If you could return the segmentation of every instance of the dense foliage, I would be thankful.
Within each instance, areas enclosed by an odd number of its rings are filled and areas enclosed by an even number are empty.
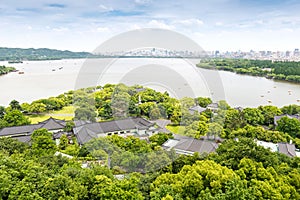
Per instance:
[[[0,75],[2,75],[6,74],[15,70],[15,68],[13,67],[0,66]]]
[[[282,154],[274,153],[255,143],[255,139],[273,143],[293,141],[298,149],[300,145],[300,123],[298,119],[283,117],[275,123],[274,116],[285,114],[300,114],[300,105],[285,106],[281,109],[271,105],[254,108],[232,108],[224,101],[219,101],[217,110],[206,109],[202,112],[191,112],[189,108],[198,105],[206,107],[213,101],[209,98],[199,97],[194,99],[187,97],[180,99],[171,98],[167,93],[161,93],[151,89],[138,86],[129,87],[122,84],[114,85],[108,84],[102,87],[90,88],[73,91],[54,97],[35,101],[30,104],[20,104],[14,99],[7,108],[0,107],[0,127],[22,125],[30,123],[25,115],[46,112],[52,110],[59,110],[72,103],[75,107],[75,119],[87,120],[91,121],[120,119],[133,116],[141,116],[152,120],[164,118],[170,121],[175,128],[179,125],[185,129],[181,134],[197,138],[204,136],[218,136],[226,140],[219,145],[216,153],[200,155],[196,153],[192,156],[176,155],[174,151],[166,151],[162,149],[161,145],[174,135],[165,133],[158,133],[144,140],[131,136],[124,138],[116,135],[94,139],[82,146],[77,145],[76,137],[62,136],[58,145],[54,142],[51,133],[44,129],[35,130],[31,136],[31,145],[22,143],[10,138],[0,138],[0,199],[158,199],[292,199],[300,199],[300,159],[288,157]],[[64,131],[71,131],[75,124],[69,121]],[[64,157],[65,153],[72,157]]]
[[[0,47],[0,60],[10,60],[14,61],[23,60],[49,60],[54,59],[75,58],[85,58],[93,55],[91,53],[83,52],[77,52],[65,51],[50,49],[45,48],[37,49],[30,48],[28,49],[14,48],[10,48]]]
[[[21,143],[9,138],[0,138],[0,199],[125,199],[232,199],[300,199],[300,173],[299,158],[291,158],[271,152],[267,149],[258,146],[250,139],[242,138],[238,141],[228,140],[219,147],[216,154],[199,156],[197,153],[192,156],[176,156],[169,152],[163,151],[153,144],[133,137],[124,138],[115,136],[93,140],[81,148],[74,144],[67,144],[67,148],[74,145],[76,149],[87,149],[86,155],[78,154],[73,158],[66,158],[59,155],[55,157],[53,154],[58,148],[51,139],[51,134],[44,129],[33,132],[31,146]],[[149,170],[139,172],[139,165],[144,165],[144,169]],[[81,166],[89,159],[87,168]]]
[[[215,68],[219,70],[232,71],[241,74],[245,74],[257,76],[264,76],[264,77],[295,82],[300,82],[300,62],[286,61],[280,61],[262,60],[258,60],[236,59],[214,59],[210,60],[204,60],[200,63],[196,65],[199,67],[206,68],[210,69]]]

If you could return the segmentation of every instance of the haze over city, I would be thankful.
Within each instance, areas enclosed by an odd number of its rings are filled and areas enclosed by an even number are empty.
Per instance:
[[[27,48],[49,48],[78,51],[93,51],[99,44],[117,34],[127,31],[142,28],[160,28],[172,30],[183,34],[197,42],[204,50],[211,51],[217,50],[224,51],[248,51],[252,50],[259,51],[293,51],[300,46],[300,42],[298,38],[300,34],[300,16],[299,12],[300,2],[295,0],[275,1],[264,0],[260,1],[219,0],[203,1],[192,0],[187,2],[182,0],[174,1],[139,0],[124,1],[118,0],[109,1],[85,0],[76,1],[66,0],[46,0],[42,1],[30,0],[23,1],[11,0],[3,0],[0,4],[1,27],[0,38],[1,46]]]

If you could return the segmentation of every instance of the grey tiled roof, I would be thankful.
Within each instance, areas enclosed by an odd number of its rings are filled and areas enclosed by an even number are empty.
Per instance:
[[[44,121],[37,124],[27,125],[20,126],[6,127],[0,130],[0,137],[3,136],[16,136],[27,135],[31,134],[34,130],[42,128],[46,128],[48,130],[52,130],[63,129],[65,125],[66,122],[62,120],[58,120],[53,118],[49,118],[49,119]]]
[[[184,139],[180,141],[174,148],[186,151],[202,153],[208,153],[215,152],[218,147],[218,144],[212,141],[201,140],[193,139]]]
[[[90,123],[79,126],[73,128],[73,131],[77,138],[79,143],[82,144],[93,138],[97,137],[97,134],[113,132],[118,131],[130,130],[134,129],[145,130],[149,128],[155,124],[153,123],[152,123],[142,118],[128,118],[126,119],[118,120],[103,122]]]
[[[277,125],[277,121],[281,119],[283,117],[294,118],[300,120],[300,115],[295,115],[281,114],[283,115],[275,116],[274,117],[274,124]]]
[[[282,153],[290,157],[295,157],[296,155],[295,149],[295,145],[294,144],[284,143],[278,143],[278,149],[279,153]]]
[[[177,139],[170,139],[163,144],[162,146],[167,149],[169,149],[174,148],[176,152],[188,152],[193,153],[197,152],[201,154],[204,153],[210,153],[215,152],[218,147],[218,145],[215,141],[200,140],[192,138],[188,138],[184,137],[183,138]]]
[[[207,109],[202,107],[198,105],[196,106],[192,106],[194,107],[189,108],[189,112],[192,114],[195,112],[201,113],[205,111]]]

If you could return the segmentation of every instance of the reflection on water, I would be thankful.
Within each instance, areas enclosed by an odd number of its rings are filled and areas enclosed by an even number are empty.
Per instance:
[[[255,77],[243,75],[239,75],[229,72],[207,70],[205,69],[196,69],[181,59],[164,59],[144,58],[140,59],[129,58],[116,60],[107,67],[107,60],[103,59],[95,59],[87,61],[80,59],[72,60],[46,61],[26,61],[21,64],[10,64],[25,74],[14,72],[0,77],[0,105],[7,105],[13,99],[23,102],[30,102],[34,100],[60,94],[66,91],[81,87],[90,86],[98,84],[102,85],[106,83],[117,83],[122,82],[129,85],[140,84],[162,91],[168,90],[172,96],[180,98],[186,96],[207,96],[216,100],[225,99],[231,106],[255,107],[259,105],[265,105],[272,104],[280,107],[284,105],[293,104],[299,104],[300,96],[300,85],[290,83],[273,81],[260,77]],[[1,61],[0,65],[7,64]]]

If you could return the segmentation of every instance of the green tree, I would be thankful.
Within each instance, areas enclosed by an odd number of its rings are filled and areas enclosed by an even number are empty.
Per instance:
[[[42,113],[46,111],[46,105],[42,103],[33,102],[30,106],[28,111],[32,113]]]
[[[19,153],[23,153],[29,147],[28,144],[21,142],[15,139],[5,137],[1,137],[0,140],[0,150],[3,150],[9,153],[10,155],[17,152]]]
[[[40,156],[53,155],[57,149],[55,142],[53,139],[52,133],[50,131],[49,133],[47,129],[38,129],[34,131],[31,136],[32,144],[31,149],[33,153],[34,154]]]
[[[264,116],[262,115],[261,110],[260,110],[256,108],[245,108],[243,111],[243,115],[246,122],[252,125],[256,125],[263,124],[264,120]]]
[[[267,105],[269,106],[259,106],[258,109],[260,109],[262,114],[264,117],[264,124],[267,125],[274,124],[274,116],[277,116],[282,114],[281,110],[275,106]]]
[[[96,114],[93,108],[89,106],[82,106],[84,107],[80,107],[75,110],[75,119],[78,120],[90,121],[95,122],[96,120]]]
[[[11,109],[14,110],[21,110],[22,109],[18,101],[16,100],[12,100],[9,105],[10,105]]]
[[[75,123],[73,121],[70,121],[66,122],[66,124],[64,128],[64,131],[67,132],[71,132],[72,131],[74,126],[75,126]]]
[[[58,148],[61,150],[65,150],[67,148],[69,141],[66,135],[67,134],[63,134],[60,138],[60,140]]]
[[[287,133],[293,137],[299,137],[300,135],[300,122],[299,120],[294,118],[282,117],[281,119],[277,121],[278,126],[277,124],[276,130],[286,133]]]
[[[1,106],[0,107],[0,119],[2,119],[4,117],[5,113],[5,107]]]
[[[5,120],[6,121],[8,126],[17,126],[26,125],[30,124],[30,121],[21,111],[17,110],[13,110],[8,112],[4,115],[3,120]]]
[[[198,105],[205,108],[208,107],[206,106],[212,103],[212,100],[208,97],[197,97],[195,100]]]

